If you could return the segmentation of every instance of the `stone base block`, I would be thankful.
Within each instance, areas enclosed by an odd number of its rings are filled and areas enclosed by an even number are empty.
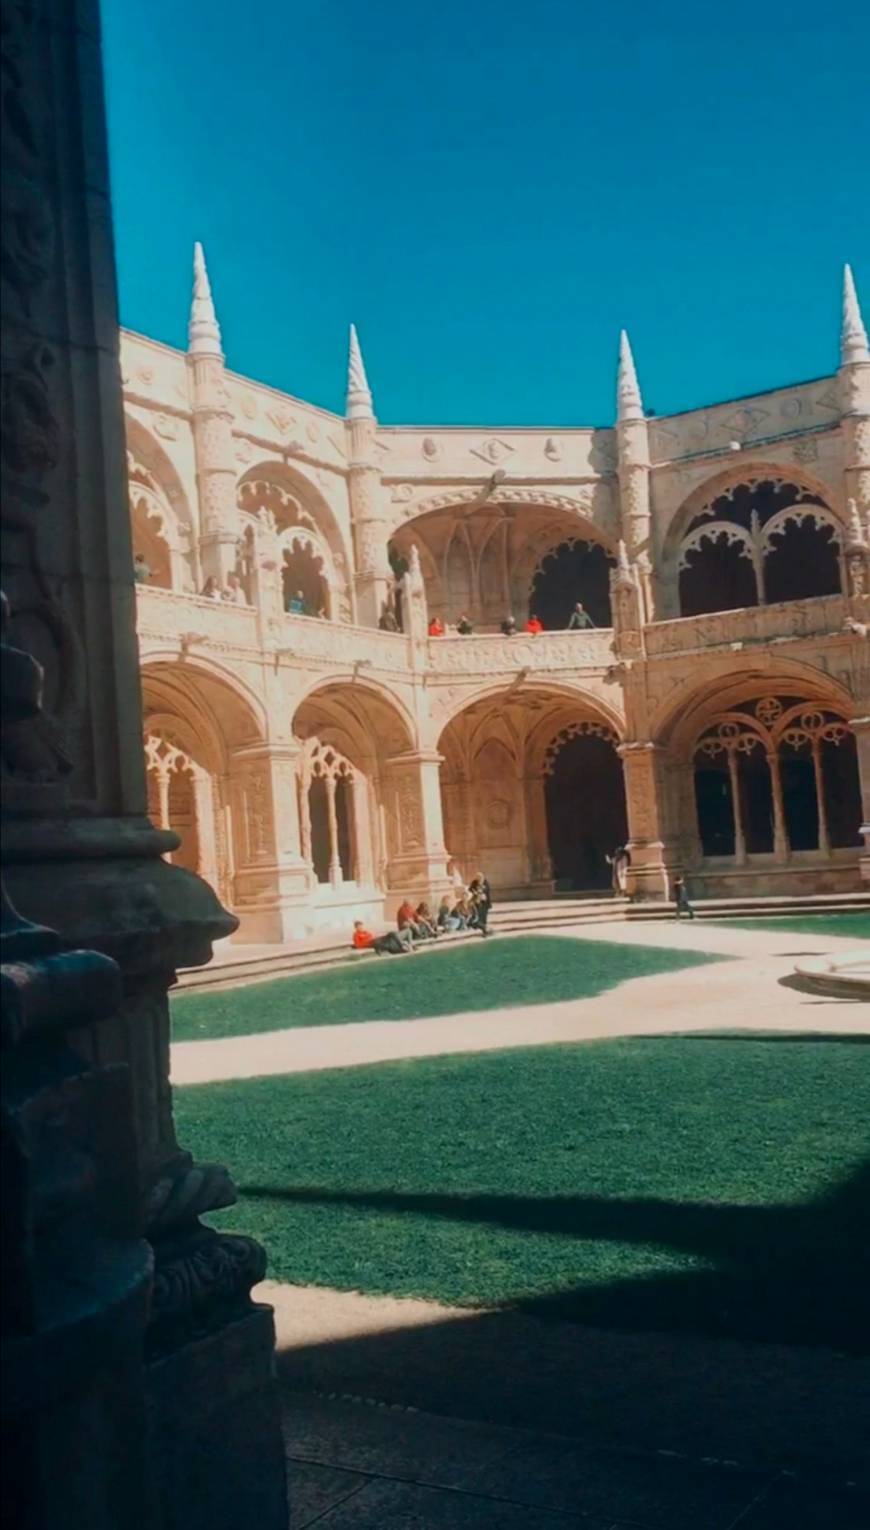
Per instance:
[[[221,1530],[245,1526],[261,1530],[287,1530],[288,1515],[284,1457],[273,1368],[274,1327],[272,1309],[257,1305],[249,1314],[153,1363],[148,1369],[148,1407],[152,1457],[159,1471],[157,1486],[161,1530]]]

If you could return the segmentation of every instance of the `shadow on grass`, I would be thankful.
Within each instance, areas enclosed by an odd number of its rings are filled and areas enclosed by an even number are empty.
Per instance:
[[[684,1041],[749,1041],[762,1044],[773,1043],[809,1043],[870,1045],[870,1033],[796,1032],[731,1031],[668,1033]],[[638,1045],[651,1038],[641,1037],[636,1039]]]
[[[653,1199],[611,1199],[588,1196],[541,1197],[399,1193],[386,1191],[344,1192],[315,1187],[243,1186],[245,1199],[356,1208],[376,1214],[399,1214],[494,1226],[512,1231],[673,1249],[697,1261],[697,1267],[679,1273],[627,1279],[516,1299],[508,1306],[544,1318],[634,1332],[679,1332],[806,1346],[822,1346],[854,1354],[870,1354],[870,1161],[826,1195],[806,1203],[762,1206],[682,1203]]]
[[[503,1309],[468,1312],[409,1325],[387,1306],[374,1314],[383,1329],[288,1347],[279,1354],[279,1375],[289,1387],[408,1406],[447,1416],[498,1423],[581,1439],[584,1444],[789,1469],[804,1474],[838,1472],[862,1479],[869,1469],[865,1403],[870,1391],[870,1364],[860,1356],[867,1347],[867,1292],[870,1288],[867,1231],[869,1164],[823,1198],[803,1205],[770,1207],[691,1205],[640,1199],[621,1202],[587,1197],[530,1199],[494,1196],[335,1194],[327,1190],[248,1187],[249,1197],[354,1205],[368,1210],[476,1221],[532,1231],[665,1244],[697,1253],[706,1266],[677,1276],[618,1281],[608,1286],[561,1291]],[[831,1512],[812,1524],[858,1525]],[[784,1530],[797,1522],[787,1517],[769,1522]]]

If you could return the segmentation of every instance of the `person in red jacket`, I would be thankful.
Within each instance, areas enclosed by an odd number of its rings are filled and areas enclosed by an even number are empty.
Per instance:
[[[439,617],[435,616],[429,621],[428,632],[429,637],[442,637],[444,634],[444,627]]]
[[[376,954],[401,954],[412,950],[411,936],[409,931],[389,932],[377,938],[371,931],[367,930],[361,920],[356,920],[353,928],[352,945],[355,950],[373,949]]]
[[[531,615],[526,624],[526,633],[536,636],[544,631],[543,625],[536,615]]]

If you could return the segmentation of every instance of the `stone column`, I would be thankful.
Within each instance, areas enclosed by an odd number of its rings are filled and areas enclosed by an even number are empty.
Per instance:
[[[860,832],[864,841],[864,847],[859,859],[862,879],[870,885],[870,716],[861,716],[850,720],[850,726],[855,736],[862,805],[862,822]]]
[[[831,849],[827,813],[824,773],[821,750],[821,741],[816,734],[811,741],[812,756],[817,803],[818,829],[818,850],[829,857]]]
[[[444,841],[439,770],[443,757],[436,751],[411,751],[387,759],[384,779],[388,792],[390,855],[387,880],[391,890],[413,890],[418,899],[439,900],[451,886],[446,867],[447,853]]]
[[[674,848],[667,843],[664,832],[664,788],[663,775],[664,759],[660,747],[650,742],[633,742],[620,745],[616,750],[623,762],[629,837],[628,846],[630,861],[627,877],[627,886],[630,897],[639,900],[668,898],[671,876],[679,859]]]
[[[335,776],[328,775],[325,782],[326,790],[328,832],[329,838],[329,863],[328,872],[330,884],[334,889],[344,881],[340,858],[338,840],[338,828],[336,806],[336,795],[337,785]]]
[[[740,786],[739,765],[736,750],[728,748],[726,752],[731,796],[735,838],[735,861],[737,865],[744,865],[746,861],[746,844],[743,817],[743,807]]]
[[[135,1146],[133,1199],[154,1250],[157,1271],[147,1342],[151,1363],[151,1474],[159,1507],[192,1527],[225,1519],[276,1527],[284,1522],[283,1466],[270,1370],[273,1343],[271,1313],[251,1305],[249,1292],[265,1265],[258,1245],[201,1226],[198,1215],[233,1201],[233,1184],[222,1166],[196,1166],[175,1138],[171,1107],[167,990],[177,968],[207,961],[214,940],[236,926],[204,882],[162,859],[179,841],[147,821],[135,609],[97,4],[79,0],[74,13],[58,0],[34,8],[3,0],[4,99],[2,240],[4,416],[2,445],[3,579],[22,647],[35,642],[46,673],[46,715],[18,721],[3,732],[3,807],[12,814],[4,839],[9,891],[25,915],[56,928],[64,941],[108,955],[121,966],[121,1009],[97,1026],[80,1014],[75,1047],[88,1065],[130,1068]],[[225,1449],[231,1402],[235,1427],[249,1444],[232,1460]]]
[[[786,861],[789,855],[789,845],[785,813],[779,755],[774,748],[767,756],[771,780],[774,827],[774,855],[778,861]]]
[[[198,855],[197,873],[217,892],[218,888],[218,866],[214,784],[211,777],[203,767],[193,765],[191,770],[192,780],[192,795]]]
[[[265,743],[235,749],[231,758],[230,788],[234,804],[236,835],[236,908],[241,924],[241,935],[246,942],[282,943],[301,931],[302,913],[313,876],[303,856],[298,808],[297,774],[300,746],[295,742]]]

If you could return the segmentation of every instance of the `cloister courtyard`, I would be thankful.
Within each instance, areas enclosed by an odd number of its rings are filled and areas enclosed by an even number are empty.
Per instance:
[[[861,1524],[860,1470],[863,1448],[853,1400],[870,1348],[866,1159],[870,1096],[870,1008],[798,987],[794,969],[804,957],[841,957],[870,940],[870,913],[586,925],[438,945],[407,957],[346,961],[332,969],[212,992],[178,992],[173,1001],[172,1077],[179,1128],[201,1161],[231,1161],[239,1200],[214,1221],[265,1244],[269,1274],[261,1295],[276,1307],[281,1382],[291,1400],[288,1447],[303,1486],[298,1523],[389,1523],[394,1501],[432,1525],[460,1488],[469,1517],[442,1523],[556,1526],[597,1510],[641,1526],[732,1525],[752,1502],[749,1530],[788,1525]],[[590,1451],[630,1450],[646,1465],[637,1480],[621,1463],[590,1477]],[[796,1519],[794,1480],[782,1472],[811,1473],[797,1498],[819,1518]],[[583,1490],[564,1469],[569,1450],[581,1453]],[[672,1468],[651,1485],[648,1462]],[[805,1402],[818,1389],[819,1413]]]

